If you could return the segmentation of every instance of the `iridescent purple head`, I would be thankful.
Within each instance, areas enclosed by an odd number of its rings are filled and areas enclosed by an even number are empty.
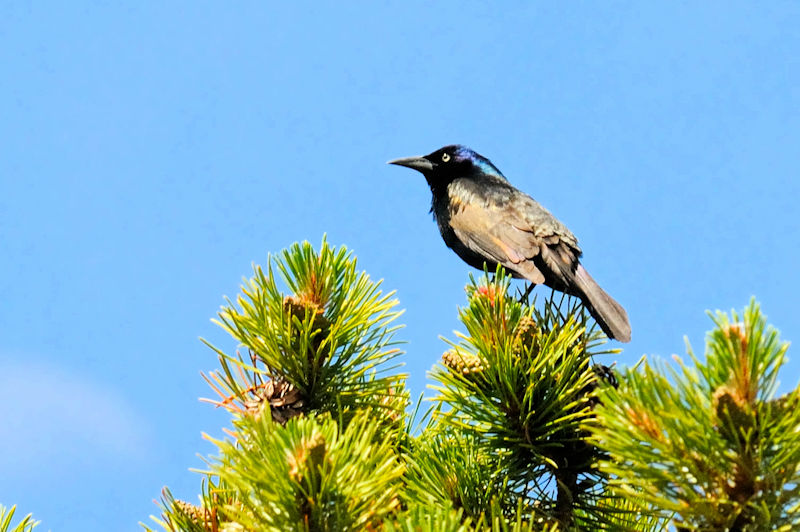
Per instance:
[[[403,158],[390,161],[388,163],[407,167],[417,170],[423,174],[431,186],[445,184],[457,178],[479,178],[483,176],[490,176],[505,179],[501,172],[486,158],[467,147],[462,145],[449,145],[424,156]]]

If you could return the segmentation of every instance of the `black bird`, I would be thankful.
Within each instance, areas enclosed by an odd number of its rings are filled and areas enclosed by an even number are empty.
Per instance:
[[[488,159],[462,145],[450,145],[425,156],[396,159],[388,163],[416,169],[424,175],[432,193],[431,209],[445,243],[469,265],[482,270],[485,263],[491,270],[500,264],[516,277],[526,279],[535,284],[543,284],[581,299],[601,328],[609,337],[624,342],[630,342],[631,330],[626,311],[597,284],[579,262],[582,253],[574,235],[548,211],[528,195],[516,189]]]

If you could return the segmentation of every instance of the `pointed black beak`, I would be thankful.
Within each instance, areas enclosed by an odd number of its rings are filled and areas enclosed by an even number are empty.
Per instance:
[[[432,171],[434,167],[433,163],[424,157],[407,157],[388,161],[388,164],[398,165],[414,169],[423,173]]]

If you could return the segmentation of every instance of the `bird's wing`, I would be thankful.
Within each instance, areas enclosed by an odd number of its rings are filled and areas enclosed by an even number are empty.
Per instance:
[[[514,223],[521,229],[529,232],[551,244],[561,243],[570,248],[579,257],[581,253],[577,238],[559,221],[546,209],[528,195],[520,193],[511,200],[506,208],[513,216]]]
[[[513,198],[505,208],[510,222],[515,228],[531,235],[539,244],[540,263],[549,273],[548,278],[567,287],[571,285],[572,278],[582,253],[578,245],[577,238],[547,210],[529,196],[522,193]]]
[[[545,278],[541,271],[529,259],[539,253],[539,240],[528,232],[517,228],[513,225],[505,222],[506,217],[500,206],[490,204],[485,206],[465,203],[460,205],[450,216],[450,225],[461,243],[478,255],[489,258],[537,284],[544,284]]]
[[[537,284],[542,284],[547,279],[566,286],[570,285],[573,272],[577,266],[581,251],[573,234],[545,209],[527,195],[519,194],[501,203],[488,202],[482,205],[463,202],[451,216],[450,223],[459,240],[470,249],[482,256],[488,257]]]

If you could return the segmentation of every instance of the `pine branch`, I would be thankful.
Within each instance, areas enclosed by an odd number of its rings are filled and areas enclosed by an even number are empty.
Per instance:
[[[445,423],[432,426],[416,439],[412,450],[406,458],[407,464],[405,498],[409,505],[424,505],[460,509],[467,516],[477,519],[486,513],[490,513],[493,505],[499,501],[501,507],[512,512],[516,506],[516,498],[512,498],[497,456],[486,452],[485,447],[481,447],[477,438]]]
[[[230,301],[220,310],[217,323],[235,338],[247,352],[231,355],[207,343],[218,354],[221,369],[206,376],[206,380],[220,397],[212,403],[227,408],[236,414],[268,408],[273,419],[282,423],[306,411],[327,412],[347,416],[363,407],[382,410],[391,418],[401,417],[409,399],[404,391],[404,375],[393,373],[397,366],[390,364],[400,353],[392,336],[399,327],[391,325],[401,314],[393,309],[397,302],[391,293],[384,295],[366,273],[356,271],[356,260],[346,248],[332,248],[324,239],[320,251],[316,252],[308,242],[297,244],[270,258],[266,272],[256,265],[254,277],[245,282],[235,304]],[[287,295],[279,288],[276,270],[291,293]]]
[[[221,530],[232,530],[240,526],[236,519],[242,507],[238,500],[235,491],[225,486],[224,481],[214,481],[213,475],[208,475],[203,481],[199,505],[195,505],[188,502],[175,499],[169,489],[163,488],[160,505],[162,510],[161,519],[151,516],[152,520],[164,530],[187,532],[217,532]],[[139,523],[146,530],[152,530],[144,524]]]
[[[244,417],[235,422],[238,440],[211,440],[220,448],[220,456],[212,464],[211,471],[236,493],[237,506],[227,508],[247,530],[360,531],[378,524],[399,507],[399,479],[404,469],[394,450],[397,433],[383,432],[367,412],[355,416],[344,430],[329,416],[308,416],[295,418],[283,426],[277,425],[266,416]]]
[[[557,521],[571,527],[577,508],[589,516],[601,478],[593,465],[598,453],[588,442],[585,424],[593,418],[594,393],[599,376],[592,366],[591,356],[601,340],[599,334],[588,333],[580,304],[569,299],[547,300],[541,310],[509,296],[510,278],[499,268],[492,281],[487,276],[467,287],[469,305],[459,312],[467,331],[442,358],[442,364],[432,371],[438,401],[450,410],[439,420],[473,437],[485,454],[502,460],[501,471],[514,498],[496,499],[502,507],[522,501],[530,515]]]
[[[382,529],[388,532],[472,532],[471,519],[464,517],[462,510],[456,510],[446,507],[423,505],[415,505],[409,510],[400,515],[395,521],[387,521]]]
[[[597,355],[610,353],[578,300],[559,295],[540,301],[510,296],[510,279],[502,269],[467,285],[468,305],[458,312],[465,329],[430,373],[437,394],[427,412],[406,413],[410,402],[404,375],[396,373],[396,301],[356,267],[355,258],[345,248],[332,248],[324,240],[319,252],[306,242],[279,253],[242,285],[242,294],[221,309],[218,322],[240,345],[233,353],[212,346],[221,366],[204,376],[217,397],[209,401],[233,414],[229,439],[212,439],[220,453],[209,460],[198,505],[177,500],[165,488],[158,525],[164,529],[193,531],[294,530],[482,531],[505,532],[593,530],[660,532],[671,524],[679,530],[789,530],[800,525],[800,388],[775,399],[776,379],[787,349],[753,303],[741,318],[717,313],[704,360],[674,369],[647,363],[618,380],[614,369],[593,362]]]
[[[678,527],[696,530],[788,530],[800,525],[798,484],[800,480],[800,412],[796,407],[800,394],[798,389],[779,399],[773,399],[779,367],[783,364],[788,344],[780,341],[776,330],[768,326],[757,305],[753,301],[740,318],[734,311],[730,317],[718,312],[714,318],[716,327],[708,336],[705,361],[701,362],[689,351],[695,367],[686,366],[679,360],[680,371],[645,362],[641,371],[630,371],[623,377],[620,389],[605,389],[595,431],[596,442],[609,453],[601,468],[612,476],[620,492],[638,498],[661,509],[664,516],[674,511]]]

